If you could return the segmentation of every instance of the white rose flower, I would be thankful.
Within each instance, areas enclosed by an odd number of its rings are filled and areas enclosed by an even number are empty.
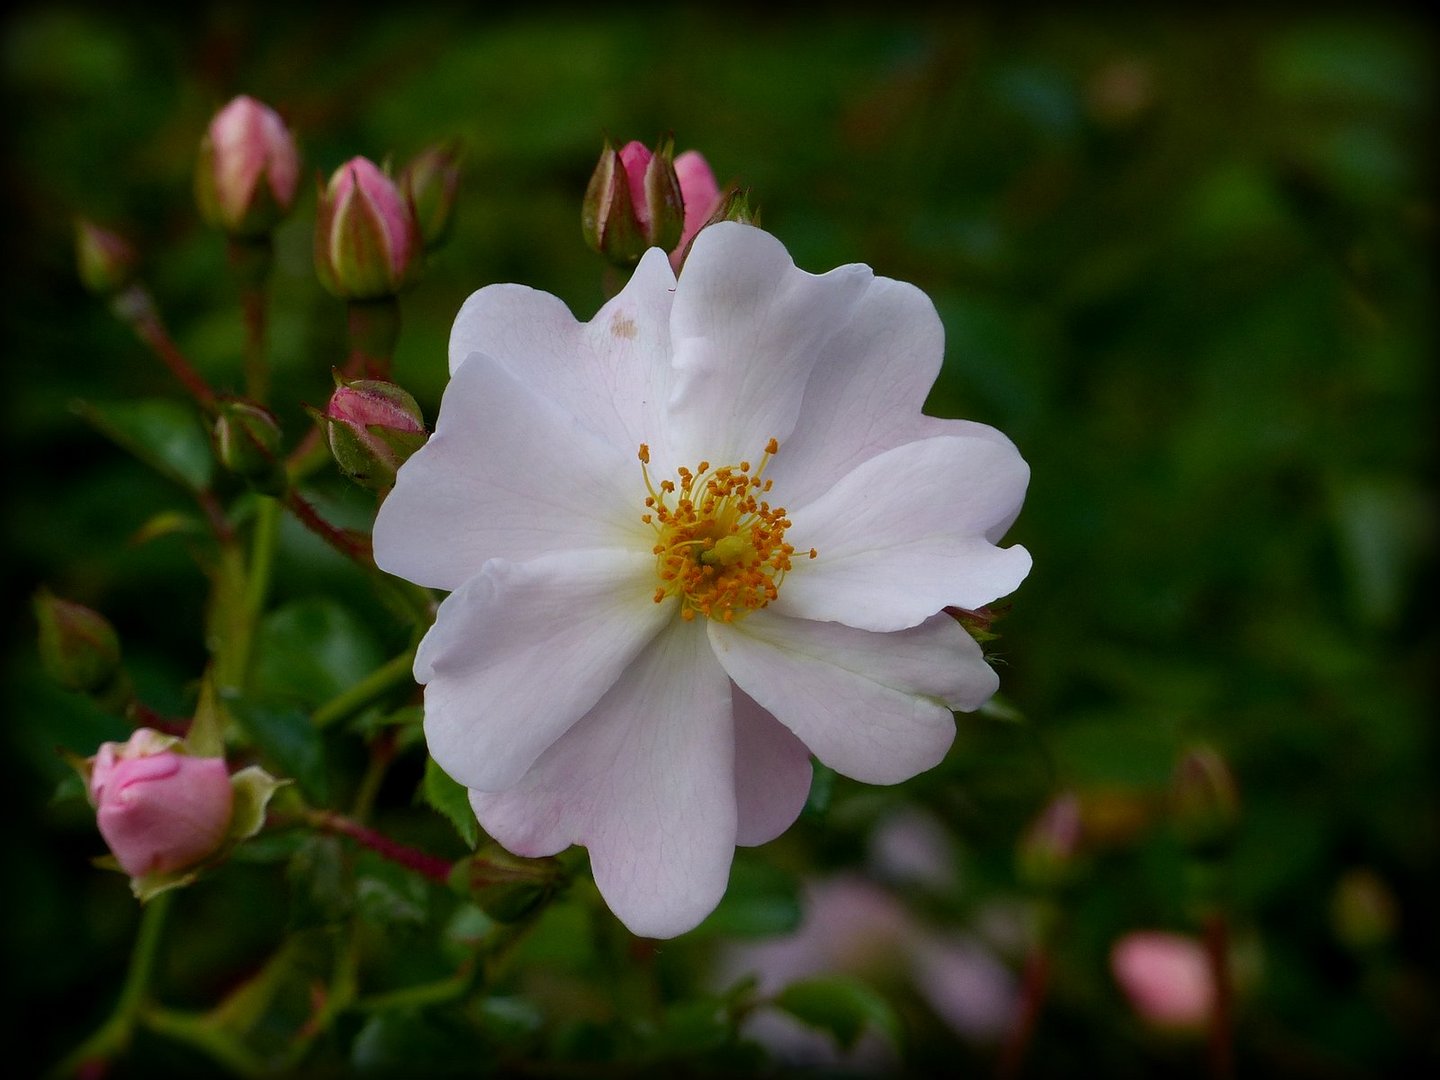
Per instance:
[[[999,685],[976,643],[943,608],[978,608],[1014,590],[1032,563],[1024,548],[996,546],[1023,501],[1029,470],[1010,440],[986,425],[922,416],[921,406],[942,365],[943,331],[933,306],[921,291],[854,264],[817,276],[798,270],[779,241],[751,226],[721,222],[698,235],[678,283],[662,250],[648,251],[623,291],[583,324],[556,297],[514,284],[485,287],[467,300],[451,332],[451,374],[431,440],[402,467],[374,526],[374,557],[385,571],[450,593],[416,656],[415,677],[425,685],[425,733],[434,759],[469,790],[481,826],[519,856],[553,855],[575,842],[588,848],[596,885],[613,911],[635,934],[668,938],[696,926],[723,896],[735,845],[761,845],[785,831],[803,808],[811,781],[810,754],[845,776],[869,783],[895,784],[939,763],[954,738],[953,710],[976,710]]]

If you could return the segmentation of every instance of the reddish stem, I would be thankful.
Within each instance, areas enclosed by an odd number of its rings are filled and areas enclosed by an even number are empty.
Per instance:
[[[1215,912],[1206,917],[1204,923],[1205,946],[1214,985],[1214,997],[1208,1032],[1208,1041],[1211,1075],[1217,1080],[1229,1080],[1234,1074],[1233,1045],[1233,994],[1229,958],[1229,934],[1227,921],[1223,913]]]
[[[285,504],[302,524],[343,555],[367,567],[374,566],[370,541],[364,534],[334,526],[325,520],[293,487],[285,495]]]
[[[305,815],[306,822],[317,829],[349,837],[390,861],[405,867],[438,884],[448,884],[452,868],[451,862],[403,844],[336,812],[325,810],[310,810]]]
[[[143,288],[138,286],[117,298],[114,309],[122,319],[130,324],[139,338],[165,365],[175,377],[206,411],[213,411],[216,404],[216,394],[175,344],[162,323],[149,295]]]
[[[996,1072],[997,1080],[1012,1080],[1020,1074],[1049,989],[1051,962],[1050,955],[1045,948],[1037,946],[1027,958],[1023,978],[1020,1014],[1003,1048]]]
[[[242,291],[242,302],[246,332],[246,344],[244,360],[247,395],[251,400],[263,405],[268,395],[268,370],[265,357],[265,344],[267,301],[266,290],[261,286],[246,286]]]

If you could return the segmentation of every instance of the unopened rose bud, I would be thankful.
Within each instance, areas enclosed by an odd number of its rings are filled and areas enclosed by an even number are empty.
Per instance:
[[[1111,966],[1114,977],[1140,1018],[1148,1024],[1163,1029],[1192,1031],[1203,1028],[1209,1020],[1215,1001],[1215,985],[1206,951],[1199,941],[1186,936],[1156,931],[1141,931],[1128,934],[1117,942],[1111,951]]]
[[[607,140],[587,190],[582,208],[582,231],[589,246],[618,266],[632,266],[649,247],[673,248],[679,242],[685,223],[683,198],[673,159],[673,140],[666,138],[654,153],[636,140],[615,151]]]
[[[1067,885],[1073,879],[1082,839],[1081,808],[1076,794],[1067,792],[1057,796],[1048,804],[1026,832],[1020,843],[1018,854],[1019,875],[1026,884],[1042,890],[1053,890]]]
[[[320,419],[324,424],[331,450],[342,472],[361,485],[374,490],[384,490],[392,487],[397,469],[426,441],[427,435],[419,406],[410,394],[394,384],[375,380],[359,380],[338,385]]]
[[[120,867],[134,879],[169,874],[192,867],[217,851],[227,838],[235,797],[224,759],[192,757],[179,751],[178,740],[148,729],[138,729],[126,743],[104,743],[91,762],[89,791],[100,831]]]
[[[226,470],[245,480],[258,490],[271,494],[278,493],[284,487],[284,469],[280,460],[281,432],[275,417],[267,410],[251,402],[240,400],[227,400],[220,403],[212,431],[212,440],[217,459]]]
[[[419,273],[422,241],[413,205],[390,178],[368,159],[358,156],[337,169],[320,195],[315,236],[315,267],[321,283],[335,296],[350,301],[368,301],[393,297]]]
[[[458,147],[452,142],[428,147],[407,163],[400,175],[399,189],[410,201],[414,209],[424,249],[429,252],[439,247],[447,237],[453,221],[460,179]]]
[[[118,638],[111,624],[100,614],[85,606],[57,598],[42,588],[34,597],[34,609],[39,629],[39,651],[42,664],[48,675],[66,689],[84,693],[101,693],[112,685],[119,674],[121,653]]]
[[[244,94],[235,98],[215,115],[201,143],[195,183],[197,202],[204,220],[234,237],[257,237],[270,233],[293,207],[298,189],[300,162],[295,140],[276,111]]]
[[[79,276],[86,289],[97,296],[108,297],[119,293],[134,281],[138,265],[138,257],[132,245],[121,236],[82,218],[76,220],[76,253]]]
[[[1213,748],[1201,746],[1186,751],[1178,763],[1171,788],[1172,810],[1175,825],[1183,841],[1197,854],[1215,854],[1232,839],[1239,820],[1239,794],[1233,775],[1222,757]]]

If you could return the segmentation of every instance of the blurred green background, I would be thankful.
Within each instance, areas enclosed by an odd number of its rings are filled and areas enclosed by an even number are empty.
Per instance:
[[[217,385],[239,386],[240,318],[220,239],[198,223],[190,188],[196,144],[215,108],[244,91],[280,109],[299,136],[309,172],[327,173],[354,153],[400,162],[436,139],[461,138],[466,172],[456,233],[405,299],[396,377],[435,415],[451,317],[474,288],[513,279],[560,295],[584,318],[600,304],[600,266],[579,239],[579,202],[603,136],[650,141],[667,131],[743,185],[803,269],[862,261],[931,295],[947,327],[946,367],[929,409],[992,423],[1014,438],[1034,470],[1027,506],[1012,534],[1036,559],[996,642],[1005,697],[1027,723],[965,717],[948,762],[909,786],[878,792],[837,784],[828,814],[811,814],[767,857],[801,874],[856,865],[873,824],[902,804],[928,806],[954,839],[960,884],[927,902],[930,917],[961,927],[979,902],[1017,897],[1014,840],[1058,783],[1083,793],[1095,852],[1076,894],[1030,1063],[1035,1075],[1199,1074],[1199,1052],[1140,1030],[1107,973],[1109,942],[1135,926],[1193,929],[1182,858],[1160,810],[1177,752],[1205,739],[1231,758],[1245,809],[1227,885],[1249,973],[1239,1007],[1239,1060],[1249,1075],[1381,1076],[1414,1059],[1440,1062],[1435,681],[1434,140],[1435,39],[1427,24],[1373,7],[1279,14],[1151,12],[1134,6],[1099,14],[777,13],[747,8],[479,17],[451,8],[204,5],[160,20],[88,5],[20,5],[3,22],[5,264],[6,628],[4,747],[6,1045],[51,1062],[105,1014],[123,972],[136,915],[122,879],[88,867],[102,846],[84,803],[50,801],[64,770],[54,747],[86,753],[124,727],[38,673],[27,597],[40,584],[101,610],[118,626],[135,680],[155,708],[183,714],[205,655],[200,633],[205,586],[178,536],[135,544],[137,529],[187,497],[93,432],[70,405],[178,395],[142,347],[74,279],[71,222],[81,212],[132,236],[173,334]],[[271,627],[272,641],[315,642],[314,667],[275,677],[343,684],[404,644],[343,565],[294,529],[283,534],[278,594],[307,602]],[[285,928],[287,902],[264,867],[237,864],[183,897],[169,980],[190,1005],[214,1000]],[[299,434],[344,354],[343,314],[309,269],[314,192],[279,233],[273,341],[282,422]],[[1357,869],[1373,873],[1394,902],[1393,926],[1363,947],[1335,918],[1336,886]],[[408,805],[423,759],[413,750],[386,791],[395,829],[458,855],[455,839]],[[912,1061],[988,1062],[920,1020]],[[705,950],[679,943],[667,952],[679,987]],[[335,483],[326,505],[359,521],[365,502]]]

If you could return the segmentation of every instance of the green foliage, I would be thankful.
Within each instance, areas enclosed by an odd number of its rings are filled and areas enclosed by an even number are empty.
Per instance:
[[[1434,37],[1399,11],[847,12],[750,17],[727,10],[511,16],[410,6],[337,20],[324,10],[198,9],[182,20],[129,20],[97,5],[26,5],[0,23],[0,78],[9,106],[9,232],[6,569],[16,596],[46,588],[104,613],[119,635],[127,686],[167,724],[206,714],[237,771],[253,762],[288,780],[262,833],[172,898],[151,994],[178,1027],[140,1016],[116,1073],[207,1075],[220,1067],[272,1075],[761,1074],[773,1065],[746,1033],[770,1002],[847,1048],[876,1031],[906,1071],[994,1071],[1000,1034],[975,1035],[926,996],[913,945],[960,935],[1017,977],[1026,945],[1014,843],[1057,790],[1079,793],[1087,856],[1055,922],[1052,988],[1028,1051],[1028,1076],[1198,1074],[1203,1051],[1141,1030],[1107,972],[1113,941],[1136,927],[1198,932],[1201,898],[1226,905],[1237,940],[1237,1072],[1259,1076],[1386,1075],[1435,1063],[1439,809],[1435,786],[1433,159]],[[72,221],[77,212],[125,232],[178,347],[218,389],[244,386],[243,309],[221,237],[203,228],[191,200],[195,148],[213,107],[240,87],[274,103],[299,131],[307,178],[359,153],[398,161],[453,135],[465,149],[451,238],[404,297],[395,376],[434,417],[453,314],[476,287],[510,280],[557,293],[584,319],[602,302],[600,267],[580,238],[580,203],[603,136],[649,140],[667,131],[741,185],[805,269],[858,261],[926,290],[946,326],[946,360],[928,411],[992,423],[1014,438],[1034,471],[1025,509],[1009,536],[1035,554],[1035,569],[986,643],[1006,696],[960,722],[954,749],[937,769],[893,789],[865,791],[819,764],[803,818],[781,841],[738,853],[725,901],[698,931],[657,948],[616,927],[572,851],[545,882],[472,880],[486,844],[461,789],[425,757],[408,665],[417,634],[405,604],[289,519],[275,532],[271,589],[247,598],[248,564],[216,539],[227,526],[248,543],[264,513],[216,468],[206,422],[163,367],[74,277]],[[6,664],[7,1032],[18,1072],[41,1075],[90,1037],[119,994],[136,941],[136,906],[119,878],[89,868],[103,847],[83,797],[49,801],[64,761],[127,733],[121,713],[43,679],[29,616],[17,605]],[[299,208],[274,236],[269,399],[292,452],[346,356],[345,315],[312,277],[313,193],[302,182]],[[1237,777],[1239,816],[1229,856],[1201,883],[1173,834],[1165,799],[1178,752],[1199,740],[1219,748]],[[817,924],[811,885],[864,876],[904,919],[852,935]],[[471,875],[459,893],[344,836],[304,825],[307,808],[332,812]],[[782,941],[820,953],[829,973],[716,998]],[[299,487],[335,523],[365,532],[374,503],[322,461]],[[1357,947],[1333,914],[1358,871],[1389,920]],[[940,868],[886,847],[888,826],[921,810],[944,837]]]
[[[903,1033],[901,1022],[894,1009],[884,997],[859,979],[843,976],[826,976],[796,982],[785,988],[774,1000],[777,1006],[809,1025],[830,1033],[844,1050],[852,1049],[866,1029],[873,1029],[897,1045],[901,1042]]]

